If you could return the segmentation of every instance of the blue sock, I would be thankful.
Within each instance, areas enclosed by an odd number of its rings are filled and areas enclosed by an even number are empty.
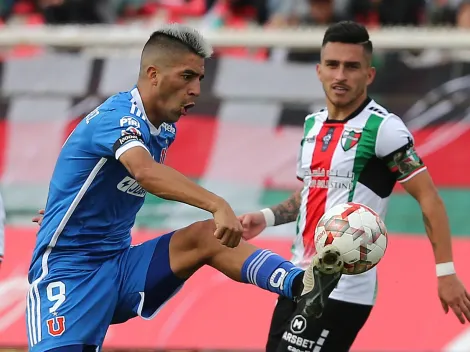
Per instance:
[[[268,250],[263,250],[259,249],[247,258],[242,267],[242,282],[250,283],[264,289],[284,296],[288,298],[293,299],[292,285],[295,278],[304,271],[285,259],[274,253]]]

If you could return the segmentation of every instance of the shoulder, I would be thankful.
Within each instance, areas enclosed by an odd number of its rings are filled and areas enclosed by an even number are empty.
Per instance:
[[[305,118],[305,121],[317,119],[326,119],[328,115],[328,111],[326,107],[307,115]]]
[[[363,112],[370,115],[374,115],[383,119],[386,119],[391,113],[383,106],[372,100],[367,106]]]
[[[131,95],[127,92],[123,92],[110,97],[101,105],[86,117],[87,123],[92,120],[96,120],[103,128],[119,129],[134,128],[146,131],[149,129],[146,118],[143,114],[131,100]]]
[[[393,132],[394,129],[400,130],[401,129],[406,128],[401,118],[392,112],[388,111],[385,107],[372,100],[369,105],[365,108],[363,112],[366,123],[369,127],[378,130],[379,135],[385,132]]]

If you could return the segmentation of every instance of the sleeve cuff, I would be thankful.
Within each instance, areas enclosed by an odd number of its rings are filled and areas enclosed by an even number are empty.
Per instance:
[[[135,147],[141,147],[145,149],[150,154],[149,150],[148,149],[145,145],[138,141],[133,141],[126,143],[116,150],[115,155],[116,160],[119,160],[120,156],[126,151]]]
[[[404,183],[410,180],[417,175],[426,170],[427,170],[427,167],[423,165],[422,167],[415,170],[410,174],[402,179],[399,179],[398,182],[400,183]]]

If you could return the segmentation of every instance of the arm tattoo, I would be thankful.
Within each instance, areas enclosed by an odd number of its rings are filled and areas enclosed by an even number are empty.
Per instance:
[[[270,208],[273,212],[275,216],[275,225],[279,225],[295,221],[299,213],[300,205],[301,201],[300,190],[298,190],[291,195],[287,200],[275,206]]]

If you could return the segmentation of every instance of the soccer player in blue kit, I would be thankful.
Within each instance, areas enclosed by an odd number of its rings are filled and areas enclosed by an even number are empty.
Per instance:
[[[112,96],[82,120],[64,143],[51,179],[48,197],[29,271],[30,288],[27,297],[27,329],[30,351],[94,351],[100,348],[110,324],[122,323],[136,316],[150,320],[160,307],[180,289],[187,278],[204,265],[209,265],[236,281],[253,284],[261,288],[291,298],[304,300],[306,308],[315,308],[321,285],[313,285],[318,269],[314,264],[305,272],[271,251],[259,249],[240,240],[244,229],[226,200],[201,187],[170,167],[163,165],[167,150],[175,139],[176,129],[174,123],[192,107],[200,93],[200,82],[204,75],[204,60],[212,54],[212,48],[196,30],[182,25],[170,24],[153,33],[143,48],[138,83],[132,90]],[[212,213],[213,219],[202,221],[135,246],[131,246],[131,228],[148,192],[165,199],[185,203]]]

